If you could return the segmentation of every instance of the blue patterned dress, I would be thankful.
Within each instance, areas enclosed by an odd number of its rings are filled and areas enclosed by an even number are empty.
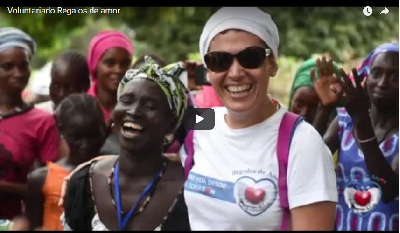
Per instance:
[[[369,231],[373,230],[380,231],[399,231],[398,221],[399,217],[399,204],[398,197],[388,203],[381,202],[381,191],[379,186],[375,180],[380,178],[371,177],[366,166],[363,153],[359,147],[353,135],[353,121],[344,108],[339,108],[338,113],[340,146],[337,170],[337,185],[339,196],[336,212],[336,227],[338,231]],[[380,148],[390,165],[399,152],[399,135],[398,132],[380,143]]]

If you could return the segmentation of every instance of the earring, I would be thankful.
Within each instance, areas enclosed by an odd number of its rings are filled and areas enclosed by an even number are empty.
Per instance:
[[[168,145],[169,144],[173,141],[174,137],[174,134],[170,133],[170,134],[165,135],[164,140],[164,145]]]
[[[267,48],[266,51],[266,55],[267,57],[271,55],[271,49]]]
[[[114,129],[115,124],[113,122],[111,125],[111,129]]]

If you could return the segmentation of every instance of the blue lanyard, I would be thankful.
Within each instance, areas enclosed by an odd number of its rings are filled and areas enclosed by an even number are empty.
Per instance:
[[[132,208],[123,219],[121,199],[119,185],[119,162],[117,162],[114,169],[114,193],[117,207],[117,211],[118,223],[120,231],[123,231],[132,217],[135,211],[138,207],[138,206],[147,195],[148,193],[156,182],[157,178],[159,178],[162,171],[162,169],[158,172],[152,181],[145,188],[141,194],[138,200]]]

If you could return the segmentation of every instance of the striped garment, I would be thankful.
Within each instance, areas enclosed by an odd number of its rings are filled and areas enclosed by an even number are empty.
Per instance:
[[[35,54],[36,50],[36,44],[34,40],[27,34],[21,30],[17,28],[13,27],[3,27],[1,28],[0,29],[0,52],[2,52],[10,48],[19,47],[25,49],[28,53],[30,58]]]
[[[376,56],[382,53],[389,52],[399,52],[399,43],[397,42],[393,42],[391,43],[386,43],[379,46],[374,49],[366,56],[357,70],[359,75],[364,79],[370,74],[370,69],[374,60]],[[350,74],[350,78],[353,80],[354,78],[352,74]]]
[[[185,70],[181,62],[170,64],[163,68],[156,64],[152,58],[146,55],[145,59],[146,65],[139,69],[132,69],[127,71],[125,76],[120,82],[117,94],[119,100],[119,95],[121,95],[126,84],[135,79],[140,78],[148,79],[158,84],[166,96],[169,104],[169,106],[175,117],[176,121],[176,127],[179,127],[180,123],[181,122],[188,104],[189,91],[181,81],[179,77]]]

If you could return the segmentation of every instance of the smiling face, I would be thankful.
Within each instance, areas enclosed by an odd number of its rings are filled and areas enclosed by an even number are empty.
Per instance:
[[[111,48],[106,50],[99,61],[97,66],[96,73],[98,80],[98,85],[102,87],[102,88],[111,92],[116,92],[119,84],[129,67],[131,63],[132,59],[128,52],[122,48]]]
[[[259,68],[251,69],[247,69],[241,66],[236,58],[233,61],[229,69],[222,72],[214,72],[209,69],[207,70],[210,81],[223,104],[231,111],[236,112],[246,112],[253,109],[260,108],[263,102],[266,100],[269,81],[269,77],[274,75],[277,71],[277,67],[272,55],[270,55],[262,64]],[[209,52],[221,51],[222,52],[227,52],[231,54],[237,54],[245,49],[249,47],[261,47],[266,48],[266,46],[262,40],[256,36],[250,33],[238,30],[229,30],[219,34],[210,42]]]
[[[25,88],[28,83],[30,75],[30,63],[29,59],[28,52],[21,48],[16,47],[5,50],[0,53],[0,86],[1,92],[11,96],[20,96],[22,92]]]
[[[172,112],[169,107],[167,98],[159,86],[155,82],[144,79],[136,79],[127,83],[123,91],[113,112],[114,120],[114,128],[119,134],[119,140],[121,148],[130,151],[141,151],[147,149],[151,149],[158,146],[162,149],[164,136],[172,131],[174,127],[174,120]]]
[[[371,66],[370,74],[366,81],[366,88],[373,104],[382,111],[395,110],[396,108],[398,113],[399,101],[399,53],[383,53],[378,55],[377,55]]]

